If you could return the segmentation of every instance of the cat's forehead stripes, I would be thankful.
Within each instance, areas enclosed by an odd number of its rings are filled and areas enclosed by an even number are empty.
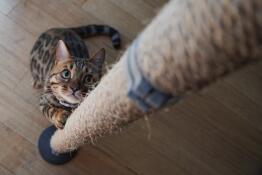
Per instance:
[[[82,69],[86,67],[87,66],[87,62],[86,59],[73,57],[72,59],[74,60],[74,64],[76,65],[77,69]]]

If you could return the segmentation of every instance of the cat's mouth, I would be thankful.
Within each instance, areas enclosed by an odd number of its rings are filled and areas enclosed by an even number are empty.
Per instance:
[[[83,98],[80,96],[76,94],[72,94],[68,95],[67,101],[71,103],[72,104],[79,104],[82,100]]]
[[[62,102],[74,105],[77,105],[82,102],[83,98],[82,96],[76,93],[77,94],[73,94],[61,95],[62,99],[61,98],[60,103],[62,100]]]
[[[57,92],[55,96],[56,96],[56,97],[62,105],[70,107],[71,106],[79,105],[83,100],[84,98],[84,94],[81,90],[73,91],[68,89],[67,91],[62,91],[62,90]],[[63,105],[66,104],[68,105]]]

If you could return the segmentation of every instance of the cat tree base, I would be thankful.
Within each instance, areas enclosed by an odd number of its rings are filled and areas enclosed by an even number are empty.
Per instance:
[[[56,130],[57,130],[54,126],[50,126],[43,131],[39,138],[38,143],[38,149],[41,156],[45,161],[51,164],[56,165],[62,165],[72,160],[75,156],[77,152],[77,150],[66,153],[62,153],[60,154],[54,153],[54,152],[50,146],[50,142],[51,138]]]

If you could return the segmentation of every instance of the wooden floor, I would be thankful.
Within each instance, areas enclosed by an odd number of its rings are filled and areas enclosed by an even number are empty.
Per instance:
[[[200,94],[192,94],[175,106],[157,114],[149,118],[149,124],[144,120],[140,120],[118,135],[106,138],[93,146],[87,145],[81,148],[77,157],[69,164],[58,167],[49,165],[40,158],[36,148],[37,139],[42,130],[50,124],[42,116],[38,108],[38,99],[39,93],[31,88],[31,78],[29,70],[29,52],[37,36],[42,32],[51,27],[74,26],[93,23],[103,23],[111,25],[118,29],[122,35],[125,46],[133,40],[159,10],[166,0],[35,0],[0,0],[0,50],[1,56],[0,61],[0,175],[20,174],[27,175],[35,174],[40,175],[76,175],[80,174],[109,175],[257,175],[262,173],[262,63],[250,66],[215,84]],[[121,52],[113,50],[110,41],[106,38],[99,37],[88,40],[91,53],[102,47],[106,47],[108,63],[112,62],[118,58]]]

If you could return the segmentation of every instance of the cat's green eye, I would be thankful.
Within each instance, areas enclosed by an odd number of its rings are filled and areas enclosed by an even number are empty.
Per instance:
[[[69,79],[71,76],[71,74],[69,70],[66,69],[61,72],[61,77],[64,79]]]

